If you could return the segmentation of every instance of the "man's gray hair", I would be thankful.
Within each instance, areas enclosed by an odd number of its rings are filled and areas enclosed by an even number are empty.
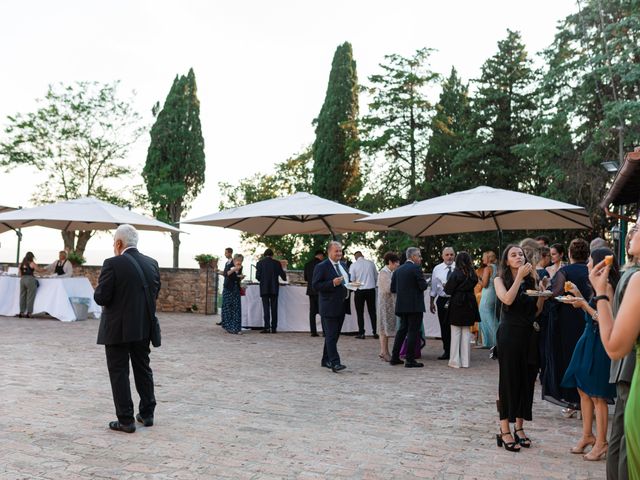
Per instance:
[[[132,226],[128,224],[123,224],[118,227],[114,235],[114,240],[121,240],[125,248],[128,247],[137,247],[138,239],[138,233],[136,229]]]
[[[602,248],[609,248],[609,245],[607,241],[600,237],[595,237],[590,243],[590,252],[592,252],[597,249]]]
[[[455,251],[453,247],[449,246],[445,246],[442,251],[441,253],[444,254],[447,250],[451,250],[455,255]]]
[[[420,249],[416,247],[408,247],[405,253],[407,259],[411,259],[413,256],[421,254],[420,253]]]
[[[329,242],[327,248],[327,252],[331,250],[331,248],[335,246],[335,247],[342,248],[342,246],[340,242],[333,240]]]

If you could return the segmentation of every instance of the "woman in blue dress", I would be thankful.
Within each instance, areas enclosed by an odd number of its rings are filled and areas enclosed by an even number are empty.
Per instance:
[[[243,257],[240,253],[233,256],[233,266],[226,271],[226,275],[224,281],[223,300],[221,316],[222,320],[221,325],[228,333],[237,334],[241,334],[241,306],[240,283],[244,275],[242,275],[242,267]]]
[[[497,271],[497,261],[496,254],[492,251],[483,252],[483,263],[485,266],[481,279],[482,285],[482,294],[479,309],[481,321],[479,325],[482,337],[482,348],[491,348],[496,345],[496,333],[498,325],[498,320],[496,316],[496,295],[494,281]]]
[[[584,460],[601,460],[605,457],[607,450],[607,442],[608,404],[613,404],[613,399],[616,395],[616,389],[615,384],[609,383],[610,369],[610,360],[604,348],[601,338],[597,321],[598,315],[593,301],[587,302],[576,288],[569,291],[573,296],[564,300],[575,308],[581,308],[584,312],[585,326],[584,331],[577,343],[570,363],[561,384],[565,388],[577,388],[580,398],[583,428],[582,436],[575,447],[571,449],[571,453],[580,454],[584,453],[585,449],[591,446],[591,451],[584,456]],[[614,254],[609,248],[601,248],[593,251],[587,264],[589,271],[607,256]],[[615,260],[609,275],[608,296],[612,298],[620,276],[618,264]],[[596,423],[596,436],[594,437],[592,429],[594,410]]]

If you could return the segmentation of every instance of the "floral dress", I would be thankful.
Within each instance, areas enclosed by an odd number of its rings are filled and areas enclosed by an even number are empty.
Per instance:
[[[381,333],[389,337],[395,336],[396,332],[396,320],[395,309],[396,295],[392,293],[390,289],[391,285],[392,271],[386,266],[379,272],[377,285],[378,289],[377,300],[377,316],[379,323]]]

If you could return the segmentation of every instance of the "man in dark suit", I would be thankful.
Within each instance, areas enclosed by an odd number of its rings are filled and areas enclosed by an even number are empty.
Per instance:
[[[324,260],[324,250],[317,250],[313,259],[305,264],[304,269],[304,279],[307,283],[306,294],[309,298],[309,320],[311,336],[316,337],[318,336],[316,322],[316,316],[319,312],[318,299],[318,294],[312,287],[313,273],[316,266]],[[324,334],[324,327],[323,329],[323,336]]]
[[[129,362],[131,361],[136,388],[140,398],[139,411],[135,418],[146,426],[153,426],[155,402],[153,377],[149,357],[150,350],[149,345],[151,340],[156,347],[160,345],[160,332],[155,315],[155,304],[161,284],[158,265],[155,260],[142,254],[137,250],[138,234],[132,225],[121,225],[116,231],[114,237],[114,256],[104,261],[94,296],[95,302],[103,307],[99,329],[97,343],[105,346],[106,356],[115,407],[118,420],[109,423],[110,429],[130,433],[135,432],[134,408],[131,396],[129,377]]]
[[[396,365],[405,363],[406,368],[424,367],[422,363],[415,361],[415,347],[421,322],[425,311],[424,292],[427,288],[427,284],[420,266],[421,258],[420,250],[415,247],[409,247],[406,252],[407,261],[393,272],[391,283],[391,292],[396,294],[396,305],[395,312],[400,318],[400,327],[396,334],[390,364]],[[406,337],[407,343],[406,363],[400,360],[399,353]]]
[[[345,285],[350,281],[346,265],[340,261],[342,257],[342,247],[339,242],[333,241],[328,244],[327,252],[328,258],[316,266],[313,273],[312,288],[319,294],[319,308],[323,329],[325,333],[325,340],[321,365],[331,369],[336,373],[347,368],[341,362],[337,349],[337,343],[343,324],[349,298],[349,293]]]
[[[279,278],[286,281],[286,275],[280,262],[272,258],[274,252],[270,249],[266,249],[262,259],[256,264],[256,277],[260,284],[260,294],[263,306],[264,322],[264,328],[260,333],[277,333],[278,311]]]

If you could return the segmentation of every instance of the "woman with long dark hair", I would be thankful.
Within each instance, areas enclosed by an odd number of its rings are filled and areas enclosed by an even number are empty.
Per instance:
[[[222,313],[222,326],[228,333],[237,334],[241,334],[241,297],[240,293],[241,285],[241,280],[245,277],[242,274],[242,264],[244,257],[240,254],[233,255],[233,265],[226,272],[224,283]]]
[[[33,252],[27,252],[19,266],[20,284],[20,312],[18,316],[21,318],[24,316],[30,319],[33,312],[34,304],[38,283],[34,276],[34,272],[40,272],[40,269],[35,262],[35,258]]]
[[[471,336],[470,327],[480,320],[477,302],[475,296],[474,289],[478,282],[478,278],[475,272],[470,255],[466,252],[462,251],[457,254],[455,262],[455,268],[448,279],[444,288],[446,294],[450,296],[447,313],[451,331],[450,354],[449,366],[455,368],[468,368],[470,360],[470,348]]]
[[[591,445],[591,451],[584,456],[584,460],[602,460],[607,452],[607,442],[608,404],[613,404],[613,399],[616,395],[615,384],[609,383],[610,371],[610,360],[605,351],[599,332],[596,307],[594,301],[588,302],[583,298],[575,287],[570,292],[572,296],[567,296],[565,302],[570,304],[575,308],[580,308],[584,311],[585,325],[584,331],[577,343],[570,363],[561,384],[563,387],[576,388],[580,396],[583,430],[582,436],[575,447],[571,449],[571,453],[581,454]],[[613,252],[607,248],[600,248],[591,252],[590,259],[587,266],[590,271],[607,256],[613,256]],[[609,282],[607,295],[612,299],[620,277],[618,262],[614,259],[612,268],[609,275]],[[596,435],[594,438],[592,427],[595,409]]]
[[[529,262],[520,246],[512,244],[506,247],[502,255],[497,276],[495,282],[496,294],[502,305],[497,335],[497,345],[499,365],[499,392],[497,405],[500,421],[500,433],[496,435],[497,445],[504,446],[506,450],[516,452],[522,447],[527,448],[531,447],[531,442],[524,432],[524,420],[532,421],[533,384],[529,379],[538,372],[532,369],[529,360],[533,327],[536,315],[542,309],[544,297],[531,297],[526,294],[526,290],[536,290],[537,286],[533,271],[534,267]],[[514,432],[510,431],[510,423],[515,423]]]
[[[565,247],[561,244],[556,243],[550,246],[550,255],[551,265],[547,266],[546,269],[549,274],[549,278],[553,278],[555,275],[566,263],[564,260],[565,254]]]

